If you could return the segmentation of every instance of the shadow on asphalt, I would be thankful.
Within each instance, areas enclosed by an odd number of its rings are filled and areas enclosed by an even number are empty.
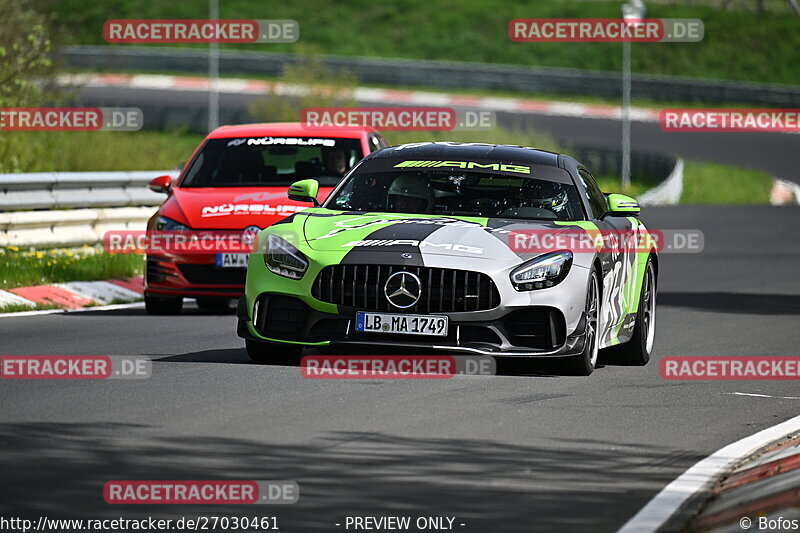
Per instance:
[[[0,425],[2,483],[0,487],[0,512],[1,516],[99,519],[155,517],[177,519],[182,516],[277,516],[282,531],[334,531],[346,515],[454,516],[467,527],[455,527],[462,532],[557,531],[613,531],[623,524],[633,509],[640,507],[674,476],[674,469],[698,461],[701,456],[669,447],[589,440],[554,440],[547,446],[516,445],[500,441],[457,438],[407,438],[401,433],[335,431],[322,433],[310,443],[279,444],[280,425],[265,406],[263,415],[247,422],[275,431],[276,439],[264,440],[195,436],[156,436],[154,427],[120,424],[29,423]],[[107,505],[102,498],[106,480],[138,480],[225,479],[240,480],[296,480],[300,487],[299,503],[285,506]],[[612,472],[616,483],[601,483]]]
[[[116,309],[112,310],[86,310],[78,312],[68,312],[63,314],[63,316],[73,317],[99,315],[111,317],[133,316],[146,317],[150,317],[156,319],[167,320],[179,318],[181,316],[235,316],[235,308],[233,307],[225,311],[213,310],[202,310],[193,306],[185,306],[179,315],[148,315],[144,307]]]
[[[723,292],[658,292],[657,303],[660,306],[689,308],[724,313],[764,315],[795,315],[800,314],[800,295],[743,293]]]
[[[154,358],[153,361],[157,363],[207,363],[242,364],[262,366],[299,367],[299,360],[293,362],[279,361],[264,363],[257,363],[250,360],[244,348],[239,349],[224,349],[206,350]],[[557,360],[546,360],[530,362],[524,362],[505,359],[496,360],[497,374],[503,376],[548,377],[558,377],[560,373]],[[311,350],[305,350],[302,355],[327,355]]]

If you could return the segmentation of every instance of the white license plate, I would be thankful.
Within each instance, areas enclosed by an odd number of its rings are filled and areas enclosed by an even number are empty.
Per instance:
[[[448,316],[427,315],[395,314],[357,312],[355,330],[359,332],[370,333],[384,333],[397,334],[420,335],[447,336],[448,332]]]
[[[226,253],[216,254],[216,266],[220,268],[247,268],[249,255],[247,254]]]

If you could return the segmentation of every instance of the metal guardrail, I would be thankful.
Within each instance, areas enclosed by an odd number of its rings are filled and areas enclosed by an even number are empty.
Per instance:
[[[14,174],[0,174],[0,211],[43,209],[61,209],[103,207],[144,206],[158,206],[164,201],[163,195],[150,191],[147,186],[148,182],[156,176],[168,174],[176,178],[180,172],[176,170],[150,171],[96,172],[57,172]]]
[[[621,96],[621,74],[617,72],[593,71],[566,68],[538,67],[461,62],[337,56],[325,55],[320,58],[333,71],[350,71],[362,83],[422,86],[441,88],[475,88],[562,95],[587,95],[617,99]],[[800,87],[786,85],[635,74],[632,78],[632,92],[638,97],[661,101],[705,102],[722,104],[731,102],[770,107],[800,107]],[[72,46],[61,49],[60,56],[67,67],[113,71],[179,71],[193,73],[208,73],[208,54],[205,50],[122,46]],[[227,74],[254,74],[272,76],[280,75],[286,66],[301,61],[300,56],[290,54],[223,50],[220,54],[220,72]]]
[[[0,246],[37,247],[79,246],[85,244],[94,244],[101,241],[105,232],[112,230],[144,230],[148,219],[155,213],[156,207],[124,207],[122,208],[62,210],[46,211],[28,211],[0,213]]]
[[[612,148],[582,145],[572,145],[568,142],[561,142],[561,146],[565,146],[565,152],[584,164],[595,176],[620,176],[622,167],[622,155],[620,149]],[[678,159],[674,155],[658,152],[634,150],[631,154],[631,161],[630,172],[633,180],[654,186],[658,185],[672,173]]]
[[[111,230],[144,229],[146,222],[164,200],[164,195],[149,191],[147,183],[156,176],[168,174],[176,178],[180,172],[176,170],[150,171],[104,172],[0,174],[0,246],[70,246],[98,243],[105,232]]]
[[[678,159],[675,164],[672,171],[666,179],[657,186],[647,191],[638,197],[639,204],[644,206],[651,205],[671,205],[678,204],[683,190],[683,179],[684,163],[682,159]]]

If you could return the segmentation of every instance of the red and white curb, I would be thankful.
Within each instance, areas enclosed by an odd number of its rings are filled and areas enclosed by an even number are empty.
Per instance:
[[[685,507],[691,498],[703,491],[710,491],[714,483],[724,474],[728,472],[743,460],[752,456],[772,443],[792,435],[800,431],[800,415],[782,423],[766,429],[726,446],[697,463],[668,485],[620,529],[618,533],[637,533],[658,531],[671,518]]]
[[[20,305],[33,308],[39,305],[55,306],[61,309],[76,310],[87,306],[104,305],[109,305],[113,303],[127,303],[141,300],[143,296],[143,278],[139,276],[125,279],[102,281],[86,281],[59,283],[47,285],[0,290],[0,308],[10,305]],[[8,313],[8,315],[15,315],[18,313]]]
[[[623,110],[618,106],[591,104],[506,97],[474,96],[420,91],[359,87],[354,90],[352,95],[356,101],[367,103],[418,106],[435,106],[570,117],[608,119],[621,119]],[[107,87],[135,89],[189,91],[208,91],[211,85],[209,78],[184,76],[137,74],[70,74],[58,76],[59,84],[68,86]],[[276,94],[302,96],[310,91],[303,86],[257,80],[224,78],[217,81],[217,91],[221,93],[238,94],[266,94],[269,90]],[[658,122],[658,109],[631,107],[630,120],[640,122]]]
[[[712,498],[705,506],[701,514],[692,521],[690,529],[720,533],[731,530],[746,529],[742,526],[749,524],[759,530],[793,530],[784,523],[779,522],[782,517],[800,518],[800,485],[800,435],[772,447],[753,460],[744,462],[718,483],[712,492]],[[773,521],[772,526],[763,524],[764,521]]]

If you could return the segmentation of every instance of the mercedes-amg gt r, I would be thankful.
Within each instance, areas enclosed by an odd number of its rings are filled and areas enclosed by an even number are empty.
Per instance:
[[[587,234],[646,234],[636,200],[619,194],[604,195],[587,169],[572,157],[519,146],[430,142],[386,148],[370,154],[346,174],[322,204],[317,201],[318,185],[313,179],[296,182],[288,190],[289,199],[313,203],[314,207],[295,213],[262,231],[248,264],[245,294],[238,303],[239,332],[252,359],[264,362],[299,355],[304,347],[417,349],[520,358],[562,357],[567,373],[589,375],[596,366],[599,349],[615,347],[609,354],[632,364],[647,364],[654,345],[657,266],[656,246],[619,240],[612,246],[592,240],[593,246],[572,246],[576,231]]]

